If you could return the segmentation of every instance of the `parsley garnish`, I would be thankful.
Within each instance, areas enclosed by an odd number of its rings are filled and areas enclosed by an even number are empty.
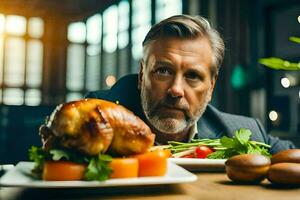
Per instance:
[[[112,173],[112,169],[107,165],[111,162],[112,159],[111,156],[107,155],[100,154],[98,157],[93,157],[90,161],[87,168],[85,173],[84,176],[86,180],[94,180],[103,181],[108,179],[110,174]]]
[[[252,134],[250,130],[246,129],[240,129],[236,131],[235,132],[235,137],[231,138],[224,136],[220,139],[221,146],[225,148],[223,149],[218,150],[213,153],[208,155],[208,158],[213,159],[224,159],[229,158],[235,155],[246,154],[259,154],[264,155],[269,157],[272,155],[267,151],[270,147],[269,145],[262,143],[254,141],[249,141],[251,134]]]

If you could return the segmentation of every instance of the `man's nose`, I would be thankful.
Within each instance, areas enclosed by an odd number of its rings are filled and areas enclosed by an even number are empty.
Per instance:
[[[183,97],[184,95],[184,84],[182,78],[178,77],[176,77],[172,83],[172,84],[168,90],[168,93],[173,97]]]

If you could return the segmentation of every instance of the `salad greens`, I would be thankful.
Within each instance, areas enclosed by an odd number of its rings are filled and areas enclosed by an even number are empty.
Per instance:
[[[195,139],[188,143],[186,143],[171,141],[170,140],[169,145],[167,148],[171,150],[173,157],[180,157],[185,154],[185,152],[189,153],[199,146],[206,146],[211,148],[215,151],[208,155],[207,158],[214,159],[226,159],[231,157],[235,155],[246,154],[259,154],[264,155],[270,157],[271,155],[269,152],[270,145],[263,143],[254,141],[250,141],[251,131],[247,129],[240,129],[234,132],[235,136],[231,138],[224,136],[219,139]]]
[[[35,162],[34,170],[33,168],[32,172],[36,177],[41,178],[43,168],[45,161],[57,161],[61,160],[73,162],[77,163],[86,164],[87,166],[84,176],[84,180],[96,180],[101,181],[105,180],[109,178],[109,176],[112,172],[108,165],[112,161],[112,157],[108,155],[104,154],[100,154],[96,156],[89,157],[69,150],[55,149],[49,150],[51,151],[46,151],[41,148],[33,146],[29,150],[29,159]]]

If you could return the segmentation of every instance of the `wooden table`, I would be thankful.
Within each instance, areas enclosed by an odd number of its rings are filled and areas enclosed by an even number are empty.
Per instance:
[[[148,200],[152,199],[167,200],[191,200],[196,199],[211,200],[216,200],[220,199],[225,200],[231,199],[235,200],[293,200],[300,199],[300,187],[278,187],[273,186],[266,180],[259,185],[244,185],[236,184],[228,180],[228,179],[225,173],[197,173],[198,180],[192,183],[143,187],[111,188],[87,189],[32,189],[10,188],[0,188],[0,199],[3,200],[36,199],[46,200],[47,199],[89,199],[93,200],[100,199],[135,199]]]

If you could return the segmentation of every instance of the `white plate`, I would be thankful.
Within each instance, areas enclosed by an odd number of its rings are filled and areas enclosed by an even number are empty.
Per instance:
[[[13,187],[23,187],[46,188],[65,188],[78,187],[89,188],[98,187],[121,186],[128,186],[149,185],[172,184],[179,183],[192,182],[197,180],[197,176],[187,171],[181,167],[168,161],[168,167],[166,176],[156,177],[143,177],[133,178],[111,179],[102,182],[96,181],[47,181],[37,180],[29,176],[30,172],[33,167],[34,163],[32,162],[19,162],[15,167],[4,174],[0,180],[0,186]]]
[[[225,163],[226,159],[207,159],[189,158],[169,158],[169,162],[170,161],[185,168],[189,170],[196,171],[224,171],[225,169]]]

